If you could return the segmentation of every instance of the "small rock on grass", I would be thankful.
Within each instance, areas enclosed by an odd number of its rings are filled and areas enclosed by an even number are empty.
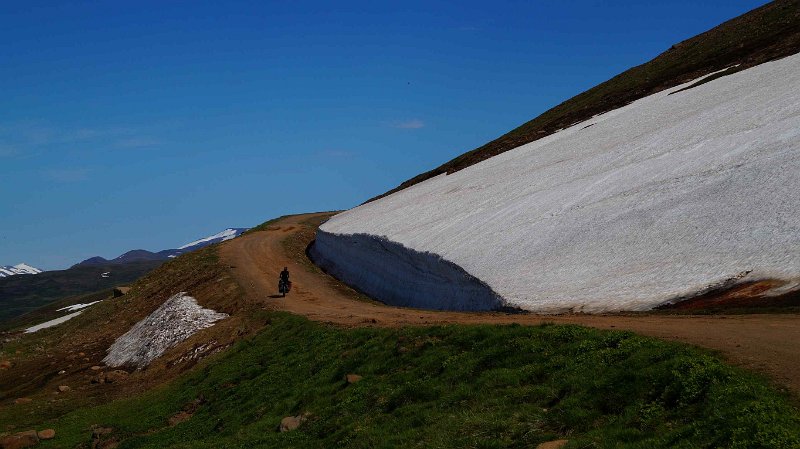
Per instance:
[[[279,428],[279,432],[284,432],[291,431],[296,429],[305,422],[310,414],[305,412],[304,414],[295,416],[289,416],[282,419]]]
[[[46,440],[53,439],[55,436],[55,430],[53,429],[46,429],[39,431],[37,434],[39,439],[42,440]]]
[[[2,360],[4,361],[0,361],[0,369],[8,369],[12,367],[12,363],[8,360]]]
[[[364,378],[362,376],[355,374],[347,374],[345,377],[347,384],[352,384],[360,381]]]
[[[565,446],[569,441],[565,439],[558,439],[560,440],[555,440],[539,444],[536,449],[559,449]]]
[[[14,403],[17,404],[24,404],[32,402],[32,399],[27,397],[23,397],[15,399]]]
[[[71,387],[70,387],[66,385],[62,385],[58,386],[58,391],[64,393],[62,392],[67,392],[71,390]]]

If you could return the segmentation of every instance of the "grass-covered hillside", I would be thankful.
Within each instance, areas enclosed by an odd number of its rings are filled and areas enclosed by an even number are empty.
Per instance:
[[[607,81],[560,104],[487,144],[459,156],[434,169],[416,176],[374,200],[444,173],[452,173],[504,152],[539,139],[598,114],[619,108],[638,99],[716,71],[739,65],[723,74],[727,75],[766,62],[800,52],[800,0],[777,0],[724,23],[706,32],[677,44],[647,63],[634,67]]]
[[[543,442],[567,438],[567,448],[718,448],[794,448],[800,446],[800,416],[785,397],[770,388],[764,380],[725,365],[708,353],[627,333],[591,330],[572,326],[460,326],[346,330],[315,323],[288,314],[258,312],[269,324],[258,334],[207,360],[174,382],[140,396],[60,414],[36,412],[34,403],[0,409],[0,427],[15,430],[54,428],[57,436],[39,447],[89,447],[115,440],[121,448],[164,448],[315,447],[388,448],[392,447],[455,448],[535,447]],[[293,416],[305,420],[295,431],[279,432],[281,419]],[[347,374],[363,376],[361,380],[349,384]]]
[[[19,275],[0,278],[0,329],[4,328],[4,322],[37,309],[57,300],[71,296],[82,295],[108,289],[133,282],[162,264],[164,261],[145,261],[125,264],[110,264],[94,266],[78,266],[65,270],[47,271],[34,275]],[[101,276],[108,271],[108,277]]]

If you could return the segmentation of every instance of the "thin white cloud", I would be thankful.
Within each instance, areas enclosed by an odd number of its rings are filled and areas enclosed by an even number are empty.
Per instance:
[[[403,129],[419,129],[425,127],[425,123],[419,119],[412,119],[408,120],[394,122],[390,125],[394,128]]]
[[[158,140],[146,137],[132,137],[128,138],[122,139],[116,142],[116,146],[120,148],[138,148],[156,146],[162,143]]]
[[[344,159],[353,157],[354,153],[350,151],[342,150],[325,150],[315,153],[318,157],[338,159]]]
[[[54,181],[65,183],[79,182],[87,179],[91,170],[87,168],[72,168],[70,169],[55,169],[45,170],[43,173],[45,177]]]
[[[0,144],[0,157],[11,157],[16,155],[17,151],[14,147],[3,145]]]
[[[155,141],[151,138],[137,135],[135,131],[129,128],[115,126],[94,128],[90,127],[67,128],[54,126],[32,121],[19,121],[0,124],[0,140],[17,147],[35,147],[83,142],[108,143],[114,144],[115,140],[121,141],[120,147],[135,147],[152,145]]]

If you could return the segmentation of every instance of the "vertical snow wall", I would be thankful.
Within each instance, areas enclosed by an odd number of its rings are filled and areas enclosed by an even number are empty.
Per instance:
[[[417,251],[382,237],[365,234],[353,234],[341,235],[318,230],[316,240],[308,252],[315,263],[329,273],[344,282],[389,305],[439,310],[485,311],[502,309],[506,302],[485,283],[468,273],[457,265],[431,253]]]

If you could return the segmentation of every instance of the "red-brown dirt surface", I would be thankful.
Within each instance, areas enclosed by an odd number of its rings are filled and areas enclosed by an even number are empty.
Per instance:
[[[545,323],[575,324],[605,329],[627,330],[654,337],[687,343],[719,351],[732,363],[767,375],[777,383],[800,396],[800,317],[794,314],[684,315],[668,315],[663,313],[600,315],[565,315],[547,316],[523,314],[444,312],[392,307],[371,301],[317,269],[305,256],[305,248],[313,240],[316,227],[332,214],[320,213],[286,217],[276,222],[265,231],[253,232],[223,244],[220,249],[221,260],[229,266],[234,277],[245,291],[246,298],[272,309],[291,312],[317,321],[351,327],[368,326],[432,325],[453,323],[472,324],[511,324],[535,325]],[[293,286],[286,298],[277,297],[278,274],[285,265],[290,269]]]

